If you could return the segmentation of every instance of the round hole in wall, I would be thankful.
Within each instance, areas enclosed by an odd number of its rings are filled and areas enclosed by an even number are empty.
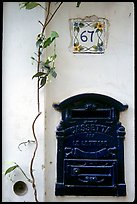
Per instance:
[[[18,181],[14,184],[13,189],[14,193],[19,196],[25,195],[27,193],[28,189],[28,188],[25,182],[21,181]]]

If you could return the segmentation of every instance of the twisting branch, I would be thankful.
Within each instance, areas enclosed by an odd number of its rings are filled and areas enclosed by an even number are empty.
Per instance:
[[[49,19],[45,25],[45,27],[49,24],[52,19],[60,7],[63,3],[64,2],[61,2],[52,15],[50,19]]]
[[[43,23],[39,20],[38,22],[43,26]]]
[[[33,153],[33,156],[31,160],[30,168],[30,172],[32,179],[32,184],[34,191],[35,201],[38,202],[39,202],[37,198],[37,191],[36,187],[35,180],[33,173],[33,164],[36,153],[38,146],[38,142],[37,138],[35,134],[35,131],[34,126],[37,119],[41,113],[42,112],[39,112],[34,121],[32,125],[32,129],[34,137],[36,144],[35,149]]]
[[[28,177],[19,165],[18,166],[18,167],[21,171],[28,181],[28,182],[32,183],[32,180],[29,178]]]
[[[44,33],[46,26],[49,16],[50,12],[50,8],[51,2],[48,2],[47,13],[47,14],[44,25],[43,24],[42,35]]]
[[[39,78],[38,76],[37,85],[37,102],[38,110],[38,114],[40,111],[40,104],[39,100],[40,102],[39,97]],[[37,72],[39,72],[40,68],[40,48],[39,46],[38,53],[38,61],[37,68]]]
[[[32,143],[36,142],[32,140],[29,140],[25,142],[21,142],[18,146],[18,148],[21,152],[22,150],[21,151],[20,147],[23,143],[26,147],[27,142],[28,144],[32,142]]]
[[[47,7],[45,8],[40,4],[36,2],[22,2],[24,3],[19,3],[20,9],[24,8],[28,10],[30,10],[39,6],[45,11],[46,11],[46,17],[44,23],[40,22],[42,21],[37,21],[41,24],[42,28],[41,32],[38,36],[37,35],[38,39],[36,43],[36,47],[37,45],[38,47],[37,53],[34,54],[37,56],[37,59],[33,58],[35,57],[31,57],[37,64],[37,73],[31,78],[37,77],[37,111],[38,111],[37,115],[34,120],[32,124],[32,130],[34,138],[34,141],[33,140],[29,140],[25,142],[21,142],[18,146],[19,150],[21,151],[20,147],[23,143],[25,145],[28,143],[33,142],[35,143],[35,147],[34,150],[30,163],[30,173],[32,180],[27,177],[27,176],[20,166],[15,163],[15,165],[11,167],[10,167],[6,170],[5,175],[8,173],[9,173],[15,169],[17,167],[20,169],[28,181],[32,183],[32,186],[34,190],[35,201],[38,202],[36,184],[35,178],[33,172],[33,165],[36,154],[38,147],[38,140],[35,133],[35,125],[36,121],[42,112],[40,110],[40,88],[44,86],[48,77],[49,73],[50,74],[55,78],[56,77],[56,73],[54,70],[55,66],[54,61],[56,57],[55,49],[56,47],[54,39],[59,36],[58,35],[56,32],[52,32],[50,37],[49,38],[45,38],[44,32],[48,25],[51,21],[63,3],[64,2],[56,2],[56,4],[59,3],[59,4],[52,14],[50,11],[51,9],[51,3],[53,2],[46,2]],[[42,62],[41,60],[41,56],[43,49],[44,49],[50,45],[54,40],[54,55],[49,57],[48,57],[46,62]],[[40,66],[43,66],[41,67],[42,69],[46,68],[47,69],[47,73],[41,72],[40,73]],[[78,8],[81,3],[82,2],[80,2],[76,2]],[[52,62],[53,62],[53,66],[51,67],[48,65]],[[45,75],[43,78],[43,74]],[[43,63],[44,65],[41,64]]]
[[[37,196],[37,192],[35,178],[33,174],[33,165],[36,153],[38,146],[38,142],[35,132],[35,128],[34,128],[36,120],[37,120],[41,113],[40,110],[40,102],[39,91],[40,87],[39,80],[40,82],[40,77],[38,77],[37,82],[37,105],[38,113],[36,117],[33,122],[32,127],[33,134],[35,141],[36,146],[35,147],[31,161],[30,166],[30,172],[32,179],[32,186],[34,190],[35,201],[38,202],[39,202]],[[60,7],[63,2],[61,2],[50,18],[49,20],[50,10],[50,8],[51,2],[46,2],[48,3],[46,11],[47,11],[46,19],[45,20],[44,24],[43,24],[39,21],[43,27],[41,33],[41,37],[45,31],[45,30],[47,26],[54,16],[57,11]],[[40,58],[41,56],[40,47],[39,45],[38,51],[37,58],[38,56],[37,61],[37,72],[41,71],[40,70],[40,64],[41,60]]]

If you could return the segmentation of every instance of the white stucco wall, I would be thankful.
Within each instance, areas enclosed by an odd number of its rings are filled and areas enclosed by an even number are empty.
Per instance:
[[[51,83],[47,84],[46,89],[44,94],[44,89],[40,91],[42,116],[37,121],[36,129],[39,139],[39,146],[34,167],[38,190],[38,197],[40,202],[64,202],[68,201],[77,202],[94,202],[98,201],[109,202],[114,201],[119,202],[130,201],[134,201],[134,174],[134,112],[134,6],[132,2],[83,2],[79,8],[75,8],[76,2],[65,2],[61,7],[52,22],[48,27],[47,34],[54,30],[58,32],[60,37],[57,40],[57,51],[56,70],[58,75],[56,79],[53,79]],[[125,178],[127,186],[127,197],[115,197],[73,196],[56,197],[54,193],[56,177],[56,128],[60,120],[60,114],[53,109],[52,104],[55,102],[59,102],[67,98],[76,94],[89,92],[104,94],[112,97],[129,106],[128,110],[121,113],[120,120],[126,129],[126,137],[124,142],[125,148]],[[28,173],[30,158],[32,154],[34,145],[32,144],[26,146],[22,145],[22,151],[19,151],[18,144],[29,139],[33,140],[31,125],[37,113],[36,94],[36,80],[30,80],[36,70],[30,59],[35,50],[35,38],[42,27],[38,24],[38,20],[44,21],[44,14],[39,7],[32,11],[20,10],[17,2],[4,2],[3,21],[3,43],[2,86],[3,93],[2,98],[3,112],[2,125],[3,151],[2,149],[3,171],[7,165],[5,162],[15,161]],[[68,48],[70,44],[69,18],[83,17],[94,15],[107,18],[110,22],[108,44],[105,54],[101,55],[73,55]],[[30,184],[26,180],[18,171],[16,174],[13,178],[13,182],[10,182],[8,177],[3,176],[3,202],[34,202],[33,191]],[[28,186],[28,193],[23,196],[17,196],[12,189],[13,183],[19,179],[26,182]],[[46,126],[43,120],[46,115]],[[46,114],[43,113],[45,108]],[[44,164],[46,168],[42,168]],[[43,131],[46,127],[46,132]]]
[[[26,145],[22,145],[19,147],[23,150],[19,152],[18,146],[21,142],[25,142],[29,140],[34,140],[31,125],[37,114],[36,87],[37,86],[36,79],[32,80],[32,76],[36,73],[36,67],[32,63],[31,56],[34,56],[34,52],[36,52],[35,42],[37,34],[40,32],[41,26],[38,22],[38,20],[44,21],[44,12],[39,8],[32,10],[19,9],[19,2],[3,2],[3,39],[2,62],[2,116],[2,135],[3,141],[2,148],[2,157],[3,171],[10,166],[7,162],[15,162],[19,164],[29,177],[29,168],[31,157],[35,147],[33,143]],[[3,202],[34,202],[33,191],[31,185],[22,174],[20,171],[15,171],[15,176],[13,176],[13,182],[10,181],[8,175],[3,177],[2,190]],[[37,158],[34,163],[34,173],[38,187],[38,198],[40,201],[44,201],[44,171],[43,167],[44,163],[44,97],[44,90],[40,90],[41,108],[42,113],[37,120],[35,128],[39,139],[39,147],[36,155]],[[14,183],[19,180],[23,180],[28,186],[28,193],[23,196],[17,196],[12,189]]]
[[[46,152],[46,166],[48,169],[46,176],[46,201],[64,202],[66,201],[79,202],[91,202],[102,201],[106,202],[115,201],[117,202],[130,201],[134,200],[134,58],[133,50],[134,44],[133,38],[134,32],[133,28],[134,24],[133,20],[134,16],[134,6],[132,2],[83,2],[79,8],[75,8],[76,2],[66,2],[62,7],[48,28],[48,34],[51,30],[55,30],[58,32],[60,37],[57,41],[57,52],[56,69],[58,74],[57,78],[47,85],[46,94],[47,109],[46,136],[45,135],[47,145]],[[110,96],[125,104],[127,103],[129,107],[127,111],[121,113],[120,120],[126,128],[125,151],[125,173],[127,188],[127,197],[90,197],[78,197],[73,196],[55,197],[54,192],[56,177],[56,141],[55,130],[61,118],[60,114],[51,107],[54,102],[60,102],[69,97],[81,93],[98,93]],[[109,35],[107,48],[105,54],[100,55],[80,54],[72,54],[69,49],[70,42],[69,19],[78,17],[83,18],[86,16],[91,16],[95,15],[99,17],[103,17],[108,19],[110,24],[109,31]],[[49,164],[51,160],[53,164]]]

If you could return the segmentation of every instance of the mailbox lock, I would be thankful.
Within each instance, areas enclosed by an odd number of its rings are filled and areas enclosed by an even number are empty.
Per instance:
[[[79,173],[80,169],[78,168],[74,168],[73,171],[75,173]]]

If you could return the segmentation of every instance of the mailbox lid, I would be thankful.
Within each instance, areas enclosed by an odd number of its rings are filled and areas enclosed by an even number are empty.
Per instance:
[[[63,110],[68,109],[78,108],[82,105],[84,106],[85,104],[85,109],[91,108],[90,109],[96,108],[96,106],[104,107],[108,107],[110,108],[115,107],[113,108],[120,112],[126,110],[128,107],[127,103],[126,105],[125,105],[120,102],[112,97],[101,94],[93,93],[83,93],[85,94],[80,94],[70,97],[66,99],[60,103],[54,103],[53,106],[55,109],[62,112]]]

